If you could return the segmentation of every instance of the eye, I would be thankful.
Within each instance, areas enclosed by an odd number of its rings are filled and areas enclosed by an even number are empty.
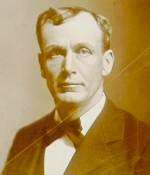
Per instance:
[[[46,58],[51,59],[62,57],[64,57],[66,53],[67,52],[63,49],[61,48],[54,48],[52,49],[46,53]]]
[[[81,47],[77,49],[76,48],[76,53],[77,53],[84,56],[92,55],[92,52],[89,48],[85,47]]]

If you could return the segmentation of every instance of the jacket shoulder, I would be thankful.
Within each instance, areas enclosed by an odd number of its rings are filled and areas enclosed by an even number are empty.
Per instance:
[[[28,125],[21,128],[16,134],[14,138],[13,143],[11,147],[8,155],[7,160],[8,161],[18,154],[20,152],[26,148],[37,140],[43,139],[42,138],[42,137],[51,126],[52,128],[53,122],[53,117],[54,111],[46,115],[40,119]]]
[[[139,133],[144,132],[145,134],[146,132],[149,137],[150,137],[150,124],[143,121],[129,112],[125,110],[120,108],[116,105],[110,100],[108,102],[108,111],[110,115],[114,116],[115,120],[120,119],[125,122],[125,127],[130,130],[129,132],[131,132],[131,130],[135,128],[136,129],[137,129]]]
[[[142,152],[142,150],[146,147],[148,146],[146,145],[150,145],[150,124],[136,117],[132,114],[122,109],[120,109],[115,106],[114,107],[114,113],[115,111],[117,116],[118,114],[120,118],[120,116],[124,119],[125,123],[125,130],[126,132],[124,133],[128,139],[127,140],[128,144],[129,143],[133,142],[132,138],[135,136],[137,136],[140,147],[140,152]]]

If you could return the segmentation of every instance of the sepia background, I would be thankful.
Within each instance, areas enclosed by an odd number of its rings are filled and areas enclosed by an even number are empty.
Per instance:
[[[107,78],[105,84],[107,95],[110,98],[120,107],[128,111],[138,118],[150,124],[150,51],[150,0],[77,0],[12,0],[1,1],[0,12],[0,100],[0,170],[3,165],[14,136],[18,129],[23,126],[38,119],[50,111],[51,111],[54,106],[50,95],[47,90],[45,82],[40,76],[40,72],[37,55],[39,51],[36,39],[35,30],[35,25],[38,14],[52,6],[81,6],[86,7],[109,18],[113,27],[112,48],[115,52],[116,60],[113,72],[111,76]]]

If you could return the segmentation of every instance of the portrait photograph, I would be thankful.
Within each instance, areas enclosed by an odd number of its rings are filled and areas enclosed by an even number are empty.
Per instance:
[[[1,51],[0,58],[0,95],[1,99],[0,104],[0,174],[3,175],[150,175],[150,59],[150,0],[144,0],[57,0],[21,1],[17,0],[11,1],[6,0],[1,3],[0,14],[1,23],[0,42],[0,47]]]

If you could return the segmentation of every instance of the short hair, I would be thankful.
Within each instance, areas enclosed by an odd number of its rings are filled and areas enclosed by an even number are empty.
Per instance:
[[[73,17],[77,15],[81,12],[86,12],[92,15],[96,21],[98,25],[103,32],[103,50],[105,51],[109,49],[110,47],[110,42],[112,30],[111,24],[110,24],[109,20],[105,17],[101,15],[97,15],[97,14],[89,10],[82,7],[61,7],[59,8],[50,8],[46,11],[44,13],[40,14],[37,21],[36,30],[37,37],[38,41],[41,51],[43,50],[42,45],[42,37],[41,33],[42,27],[47,21],[54,25],[59,25],[63,23],[66,19]]]

